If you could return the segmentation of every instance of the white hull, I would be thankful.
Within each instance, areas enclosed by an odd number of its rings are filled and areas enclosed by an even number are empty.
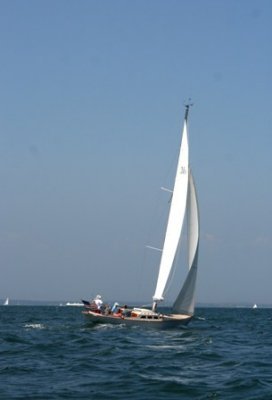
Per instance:
[[[183,325],[183,326],[187,325],[192,318],[192,316],[180,314],[159,314],[154,318],[131,317],[122,316],[124,315],[105,314],[101,314],[88,310],[83,311],[83,313],[89,320],[94,323],[107,324],[122,324],[130,326],[140,326],[156,328],[160,329],[169,328],[176,328]]]

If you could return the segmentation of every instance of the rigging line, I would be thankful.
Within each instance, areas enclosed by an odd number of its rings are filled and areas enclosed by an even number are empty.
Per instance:
[[[148,245],[144,246],[147,248],[161,252],[163,251],[161,250],[163,249],[159,248],[153,246]]]
[[[186,256],[187,260],[187,265],[189,265],[189,231],[189,215],[190,211],[188,205],[191,195],[190,189],[191,191],[191,189],[188,181],[188,189],[186,205],[186,216],[187,234],[187,254]],[[190,165],[189,168],[189,174],[191,173],[190,169]],[[190,179],[190,177],[188,174],[188,178]]]
[[[166,188],[162,186],[161,185],[161,190],[168,192],[173,193],[173,190]]]

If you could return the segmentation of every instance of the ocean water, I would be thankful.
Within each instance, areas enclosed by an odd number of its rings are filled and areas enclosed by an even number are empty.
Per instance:
[[[220,308],[197,308],[196,318],[185,328],[161,331],[137,327],[94,325],[90,324],[81,313],[81,307],[29,306],[9,306],[0,308],[0,399],[96,399],[156,400],[161,399],[240,399],[253,400],[272,399],[272,309]]]

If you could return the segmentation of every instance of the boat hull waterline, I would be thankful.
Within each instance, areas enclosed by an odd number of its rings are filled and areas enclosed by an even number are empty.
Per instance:
[[[184,326],[188,324],[192,318],[192,316],[181,314],[158,314],[156,318],[143,318],[139,316],[134,317],[115,314],[108,315],[89,310],[84,310],[83,313],[88,319],[91,323],[106,324],[113,324],[133,326],[142,326],[156,328],[176,328],[180,326]]]

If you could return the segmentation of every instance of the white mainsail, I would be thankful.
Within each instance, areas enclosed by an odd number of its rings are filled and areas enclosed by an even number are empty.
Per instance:
[[[155,293],[153,297],[154,303],[152,308],[156,308],[156,302],[164,299],[164,294],[167,283],[171,274],[172,267],[176,254],[180,239],[186,209],[188,185],[189,161],[188,136],[187,133],[187,119],[189,106],[186,106],[186,110],[184,122],[180,152],[174,186],[167,227],[160,265],[159,273]]]
[[[197,197],[193,178],[191,172],[189,172],[188,199],[187,203],[188,219],[188,253],[189,271],[182,288],[176,300],[173,305],[173,313],[183,313],[193,315],[194,311],[195,303],[195,294],[197,271],[198,256],[199,240],[199,215]]]

